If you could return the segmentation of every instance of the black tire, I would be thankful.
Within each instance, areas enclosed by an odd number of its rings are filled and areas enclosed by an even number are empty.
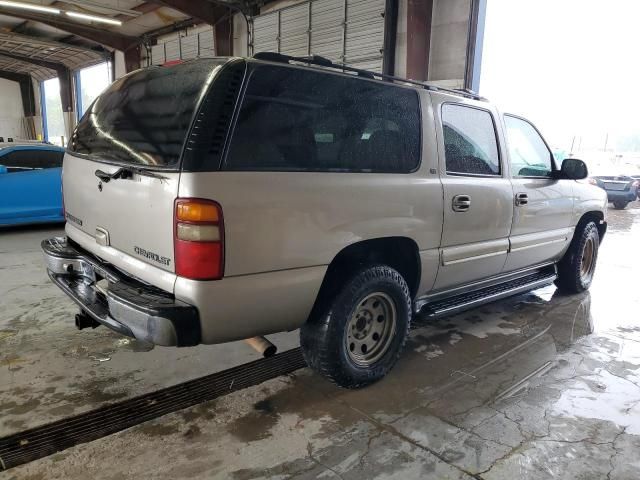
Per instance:
[[[556,282],[557,286],[563,291],[569,293],[579,293],[585,291],[590,287],[593,277],[597,260],[599,245],[599,235],[595,222],[589,221],[578,225],[570,245],[564,256],[558,265],[558,278]],[[593,248],[592,259],[590,265],[585,265],[585,261],[589,261],[585,257],[588,248]]]
[[[401,353],[406,341],[412,315],[410,291],[406,282],[398,272],[390,267],[378,265],[363,269],[349,279],[333,298],[314,308],[315,312],[306,324],[301,328],[300,337],[302,350],[305,360],[310,367],[341,387],[354,389],[368,385],[383,378],[395,364]],[[366,299],[379,293],[391,300],[395,309],[394,329],[389,328],[384,347],[379,353],[380,357],[369,365],[358,364],[353,358],[353,343],[347,345],[350,335],[347,331],[354,315],[359,314],[366,304]],[[355,327],[351,322],[351,329]]]
[[[625,209],[628,205],[629,202],[623,201],[614,201],[613,204],[615,209],[621,210]]]

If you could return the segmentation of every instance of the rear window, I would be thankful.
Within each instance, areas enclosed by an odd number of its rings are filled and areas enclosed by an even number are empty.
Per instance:
[[[217,60],[200,60],[169,67],[153,67],[122,78],[111,85],[107,91],[98,97],[82,118],[71,139],[69,151],[102,160],[128,164],[139,164],[153,167],[174,168],[178,166],[183,145],[194,113],[216,67],[226,62]]]
[[[37,149],[27,149],[25,150],[15,150],[7,153],[0,157],[0,164],[9,168],[13,168],[17,170],[24,170],[54,168],[61,167],[63,158],[64,152],[51,150]]]
[[[420,154],[420,112],[418,95],[414,90],[372,81],[299,69],[271,66],[259,66],[252,72],[241,108],[224,168],[229,170],[298,171],[341,171],[409,173],[418,167]]]

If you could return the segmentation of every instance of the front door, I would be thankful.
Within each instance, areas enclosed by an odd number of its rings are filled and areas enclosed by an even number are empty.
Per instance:
[[[571,220],[573,208],[571,181],[550,178],[555,165],[552,153],[539,133],[531,123],[518,117],[506,115],[504,117],[514,199],[514,219],[510,237],[510,250],[505,267],[505,272],[557,260],[565,249],[572,237]]]
[[[496,126],[496,114],[483,103],[467,100],[451,103],[445,101],[439,104],[435,102],[436,111],[440,111],[440,125],[438,131],[442,133],[440,143],[440,165],[444,196],[444,220],[440,256],[440,265],[434,288],[438,290],[446,290],[498,274],[502,271],[508,251],[508,238],[513,216],[512,188],[501,157]],[[440,96],[434,94],[434,100]]]

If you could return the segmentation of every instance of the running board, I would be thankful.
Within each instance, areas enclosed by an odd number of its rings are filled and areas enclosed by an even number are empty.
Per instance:
[[[420,317],[436,318],[450,315],[501,299],[548,285],[552,283],[558,277],[555,271],[546,270],[500,284],[457,295],[430,303],[425,304],[420,311]]]

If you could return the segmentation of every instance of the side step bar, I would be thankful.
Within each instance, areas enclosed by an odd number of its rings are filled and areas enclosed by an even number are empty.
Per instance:
[[[547,269],[513,280],[500,284],[457,295],[430,303],[425,304],[420,311],[420,316],[428,318],[437,318],[450,315],[501,299],[548,285],[554,282],[558,275],[554,270]]]

